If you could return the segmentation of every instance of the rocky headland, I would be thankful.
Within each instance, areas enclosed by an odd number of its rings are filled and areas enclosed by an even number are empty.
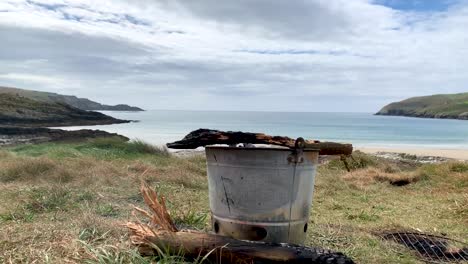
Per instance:
[[[8,87],[0,87],[0,94],[5,94],[16,95],[38,101],[48,103],[56,103],[65,104],[82,110],[95,111],[145,111],[138,107],[126,105],[126,104],[109,105],[103,104],[90,100],[86,98],[80,98],[75,96],[69,95],[64,95],[55,93],[36,91],[16,88]]]
[[[426,118],[434,118],[451,119],[468,120],[468,93],[460,93],[458,94],[443,94],[410,98],[399,102],[392,103],[382,108],[376,115],[402,116]]]
[[[63,103],[50,103],[38,101],[17,95],[5,94],[0,94],[0,125],[7,126],[30,127],[72,126],[97,125],[124,123],[127,123],[131,121],[117,119],[98,112],[82,110]]]
[[[46,127],[81,126],[102,125],[123,123],[127,123],[132,121],[117,119],[107,115],[97,112],[79,109],[64,103],[39,101],[18,95],[4,93],[0,93],[0,145],[12,145],[28,143],[37,143],[51,141],[65,141],[80,140],[88,138],[105,137],[119,137],[128,141],[128,138],[119,135],[97,130],[88,130],[68,131],[57,129],[51,129]]]
[[[129,139],[123,136],[113,133],[109,133],[104,131],[98,130],[82,129],[84,130],[69,131],[58,129],[53,129],[37,127],[33,128],[21,127],[4,127],[0,126],[0,146],[7,146],[23,144],[27,144],[60,141],[76,141],[95,138],[109,138],[107,137],[119,138],[128,142]]]

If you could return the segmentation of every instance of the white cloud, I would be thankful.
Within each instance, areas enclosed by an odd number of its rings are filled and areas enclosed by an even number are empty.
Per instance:
[[[190,1],[176,0],[98,1],[86,0],[7,0],[0,3],[0,81],[10,85],[33,89],[55,89],[111,103],[124,101],[148,108],[158,108],[260,110],[294,110],[298,107],[303,111],[375,111],[383,104],[393,100],[423,94],[466,91],[468,64],[468,33],[464,26],[468,23],[468,3],[463,1],[445,11],[435,12],[403,12],[362,0],[351,1],[308,0],[275,1],[259,0],[221,1],[209,0]]]
[[[9,73],[7,74],[0,74],[0,81],[5,82],[15,81],[19,81],[27,83],[29,83],[32,85],[45,85],[52,88],[52,89],[56,89],[58,87],[63,87],[67,82],[61,78],[57,78],[43,75],[28,74],[22,73]]]

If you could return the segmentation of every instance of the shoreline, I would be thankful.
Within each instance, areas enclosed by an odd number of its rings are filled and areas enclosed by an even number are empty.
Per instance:
[[[455,149],[433,148],[428,148],[406,147],[394,147],[396,148],[388,147],[355,147],[355,149],[369,154],[375,154],[384,152],[385,153],[402,153],[419,156],[441,157],[451,159],[468,161],[468,149]]]
[[[8,146],[29,143],[40,143],[52,141],[69,140],[79,140],[85,138],[105,137],[114,136],[120,136],[128,141],[129,138],[118,134],[95,129],[67,129],[68,127],[26,127],[4,126],[0,126],[0,146]],[[462,149],[438,147],[398,146],[369,146],[355,145],[353,150],[384,157],[389,156],[395,156],[398,154],[404,154],[413,155],[424,158],[430,157],[455,160],[468,161],[468,149]],[[203,153],[203,149],[196,149],[192,150],[172,150],[177,156],[189,156]],[[148,143],[163,147],[167,144],[156,144],[150,142]]]
[[[419,161],[423,162],[435,162],[440,161],[451,160],[468,161],[468,149],[454,149],[432,148],[403,147],[394,148],[388,147],[363,147],[355,147],[353,151],[361,151],[367,154],[371,154],[382,157],[386,158],[397,159],[406,159],[404,155],[414,155],[417,156]],[[181,150],[169,149],[170,152],[178,156],[183,156],[204,155],[204,148],[198,148],[196,149]],[[405,154],[402,156],[398,154]],[[166,146],[164,144],[160,146]]]

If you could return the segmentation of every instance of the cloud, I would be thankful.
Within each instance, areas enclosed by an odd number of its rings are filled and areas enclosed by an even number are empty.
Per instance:
[[[256,33],[263,36],[276,39],[285,37],[286,38],[316,40],[336,40],[356,33],[356,25],[363,26],[372,26],[372,24],[366,24],[353,12],[353,8],[359,8],[365,12],[375,12],[385,16],[389,15],[386,9],[367,5],[362,1],[347,1],[343,0],[331,1],[322,0],[314,1],[293,0],[289,1],[275,1],[263,0],[251,1],[247,0],[231,1],[204,0],[200,1],[167,0],[156,1],[161,7],[178,12],[184,12],[198,18],[214,22],[222,31],[225,26],[229,30],[235,29],[247,33]]]
[[[0,85],[5,85],[75,94],[108,103],[130,103],[149,108],[192,109],[332,111],[376,111],[381,105],[391,101],[421,94],[460,92],[467,90],[468,53],[466,31],[463,25],[468,24],[468,2],[451,3],[445,9],[418,12],[393,9],[388,5],[364,0],[348,1],[302,0],[280,1],[252,0],[226,1],[204,0],[195,1],[169,0],[102,1],[82,0],[7,0],[0,3]]]
[[[62,79],[43,75],[39,75],[20,73],[8,73],[6,74],[0,74],[0,80],[7,82],[11,80],[27,82],[34,84],[36,83],[40,83],[48,86],[49,87],[54,87],[61,86],[65,85],[66,81]]]

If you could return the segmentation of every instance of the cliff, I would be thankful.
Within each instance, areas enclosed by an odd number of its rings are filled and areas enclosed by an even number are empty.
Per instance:
[[[50,103],[58,103],[67,104],[74,107],[82,110],[97,111],[145,111],[142,109],[137,107],[131,106],[125,104],[111,105],[107,105],[98,103],[85,98],[79,98],[75,96],[57,94],[55,93],[44,92],[28,90],[6,87],[0,87],[0,94],[8,94],[17,95],[31,99],[43,102]]]
[[[0,125],[7,126],[33,127],[54,126],[72,126],[95,125],[126,123],[131,121],[117,119],[98,112],[88,111],[82,110],[63,103],[49,102],[51,103],[30,99],[22,96],[3,93],[0,93]]]
[[[460,93],[458,94],[443,94],[410,98],[399,102],[392,103],[382,108],[376,115],[403,116],[429,118],[442,118],[453,119],[468,120],[468,93]]]

